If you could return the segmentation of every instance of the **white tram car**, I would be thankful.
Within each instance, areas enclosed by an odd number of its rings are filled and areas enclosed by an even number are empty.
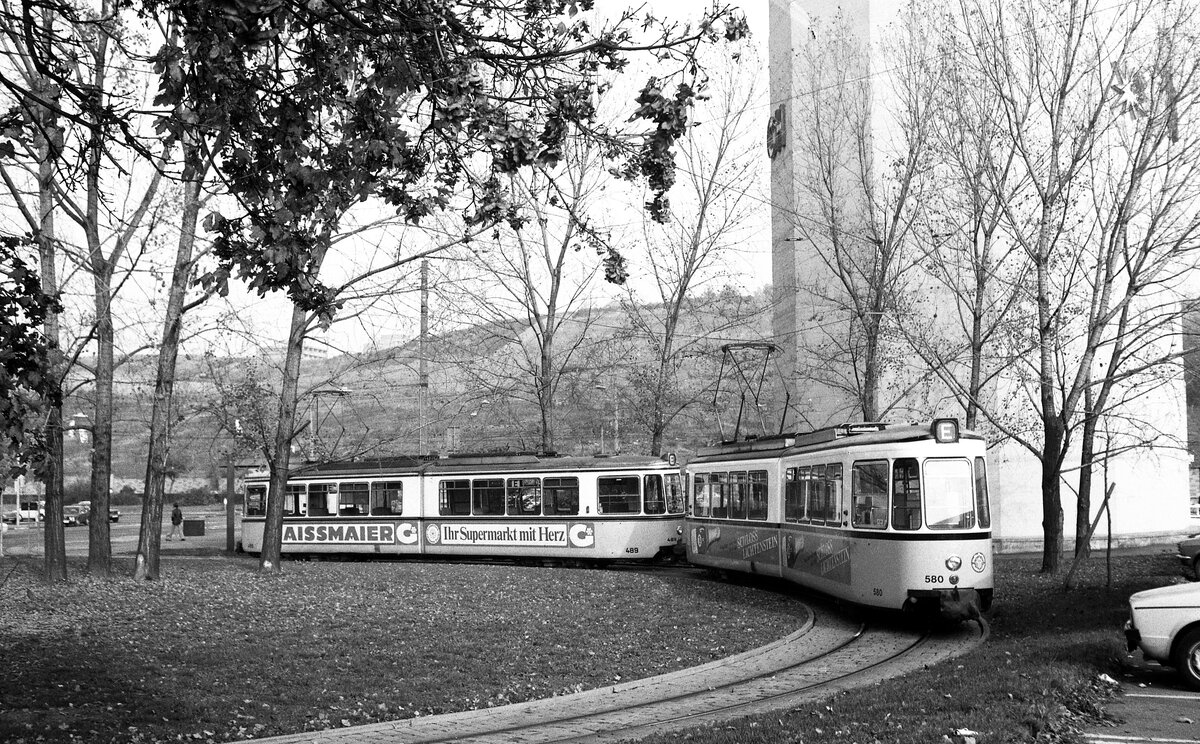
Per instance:
[[[688,463],[690,506],[685,528],[686,554],[691,563],[718,569],[772,575],[860,605],[925,612],[962,619],[990,606],[993,590],[992,549],[984,441],[972,432],[960,431],[955,419],[939,419],[928,425],[845,424],[804,434],[784,435],[722,445],[703,451]]]
[[[410,555],[560,559],[574,561],[649,560],[675,551],[682,529],[684,499],[680,471],[674,460],[644,456],[570,457],[523,455],[492,455],[433,459],[399,458],[367,462],[325,463],[293,471],[284,495],[283,554]],[[269,476],[260,472],[247,477],[241,537],[243,550],[254,554],[262,551]]]

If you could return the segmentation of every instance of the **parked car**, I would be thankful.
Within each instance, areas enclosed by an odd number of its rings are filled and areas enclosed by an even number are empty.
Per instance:
[[[1200,582],[1191,582],[1152,589],[1132,594],[1129,600],[1130,618],[1124,627],[1129,651],[1140,648],[1145,658],[1173,667],[1191,687],[1200,689]]]
[[[119,509],[109,506],[109,521],[113,523],[119,522],[120,514]],[[90,511],[90,507],[91,503],[89,499],[85,501],[78,502],[78,505],[86,510]]]
[[[1200,581],[1200,534],[1195,534],[1179,543],[1177,556],[1181,563],[1185,576],[1189,574],[1193,580]]]
[[[10,524],[16,524],[17,520],[17,511],[15,510],[4,511],[0,517],[0,521]]]
[[[63,507],[63,524],[66,526],[87,525],[89,518],[89,509],[79,505],[68,505]]]

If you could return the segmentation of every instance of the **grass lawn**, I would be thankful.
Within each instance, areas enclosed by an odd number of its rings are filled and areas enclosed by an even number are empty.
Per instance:
[[[50,586],[40,583],[40,562],[0,560],[0,632],[4,673],[0,674],[0,743],[71,742],[225,741],[484,707],[569,693],[691,666],[761,645],[793,631],[807,620],[807,611],[790,597],[726,583],[625,571],[403,562],[287,562],[282,577],[260,577],[255,559],[164,559],[163,580],[146,584],[121,576],[103,582],[82,576],[82,565],[71,564],[69,584]]]
[[[634,572],[419,563],[286,563],[284,577],[259,577],[252,559],[165,559],[163,581],[89,580],[74,563],[68,585],[42,585],[39,563],[0,560],[0,634],[5,672],[0,675],[0,742],[72,742],[225,741],[490,706],[572,692],[686,667],[757,646],[793,631],[807,618],[801,604],[788,596],[733,584]],[[936,743],[959,727],[982,732],[978,742],[1067,740],[1082,716],[1094,716],[1107,691],[1097,676],[1119,674],[1126,598],[1130,592],[1179,580],[1174,558],[1161,554],[1115,558],[1112,589],[1107,589],[1102,555],[1076,575],[1074,592],[1062,594],[1062,577],[1039,576],[1037,559],[1002,558],[997,565],[997,602],[991,614],[992,636],[982,649],[954,662],[805,708],[649,740],[653,742],[901,742]]]

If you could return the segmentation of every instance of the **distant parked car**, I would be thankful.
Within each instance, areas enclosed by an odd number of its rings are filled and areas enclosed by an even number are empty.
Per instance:
[[[1173,667],[1191,687],[1200,689],[1200,581],[1151,589],[1133,594],[1129,600],[1130,618],[1124,627],[1129,651],[1140,648],[1146,658]]]
[[[88,508],[78,505],[68,505],[63,508],[63,524],[66,526],[80,526],[88,524],[89,516],[89,512]]]
[[[4,512],[0,517],[0,521],[10,524],[16,524],[17,520],[17,510],[10,510]]]
[[[119,510],[110,506],[109,509],[109,521],[113,523],[119,522],[120,514]],[[78,502],[77,505],[90,512],[91,501],[89,500]]]
[[[1200,534],[1193,535],[1179,543],[1178,548],[1178,556],[1185,574],[1186,575],[1190,572],[1192,580],[1200,581]]]

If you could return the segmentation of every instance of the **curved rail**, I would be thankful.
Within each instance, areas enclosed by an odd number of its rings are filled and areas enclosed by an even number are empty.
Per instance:
[[[678,672],[570,695],[487,709],[379,723],[347,729],[310,732],[258,740],[261,744],[396,742],[432,744],[449,741],[488,744],[503,742],[605,742],[629,739],[784,708],[898,675],[960,654],[976,646],[986,635],[986,626],[965,625],[939,633],[883,624],[856,624],[824,610],[803,627],[783,639],[751,651]]]

